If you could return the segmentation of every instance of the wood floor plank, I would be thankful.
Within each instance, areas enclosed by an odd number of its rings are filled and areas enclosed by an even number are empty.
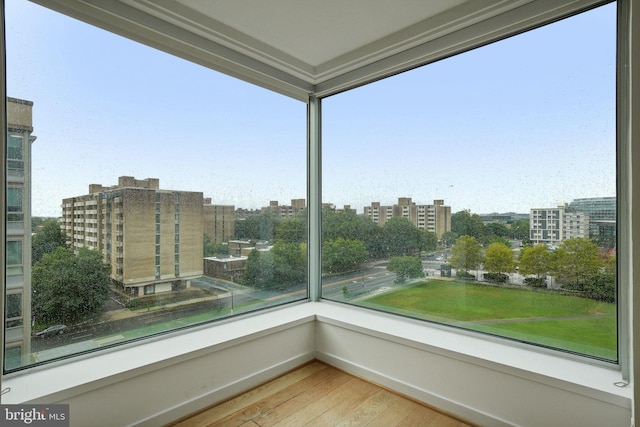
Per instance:
[[[338,405],[340,401],[347,398],[355,393],[357,393],[362,384],[357,378],[351,377],[348,382],[340,386],[330,394],[326,395],[306,406],[284,419],[273,425],[277,427],[297,427],[306,425],[311,421],[320,416],[325,412],[332,410],[334,406]],[[372,392],[374,388],[369,391]]]
[[[304,408],[328,394],[333,393],[336,389],[352,379],[351,376],[334,368],[328,368],[334,370],[335,376],[320,384],[293,398],[286,402],[267,411],[256,418],[254,422],[263,427],[272,426]]]
[[[322,427],[334,426],[405,427],[425,426],[440,427],[473,427],[392,391],[363,380],[318,361],[315,361],[291,372],[193,416],[169,425],[173,427],[287,427],[313,426]]]
[[[357,408],[349,413],[346,417],[336,424],[336,426],[343,427],[351,426],[355,427],[362,426],[368,426],[371,421],[386,410],[393,401],[394,395],[390,392],[381,388],[380,391],[364,400]]]
[[[305,426],[312,427],[321,427],[332,426],[336,424],[346,417],[360,405],[369,396],[379,391],[378,387],[372,384],[356,378],[346,384],[352,384],[349,393],[343,393],[339,396],[329,395],[321,399],[325,405],[326,410],[314,419],[310,419]]]
[[[413,408],[395,427],[408,427],[423,426],[436,425],[431,423],[438,417],[439,413],[426,407],[419,405]]]
[[[391,427],[395,426],[405,418],[407,413],[413,411],[418,404],[401,396],[391,393],[393,396],[386,409],[386,410],[379,414],[370,421],[367,427]]]
[[[270,395],[287,387],[317,372],[327,369],[329,366],[317,361],[313,362],[242,394],[179,422],[172,425],[176,427],[203,427],[215,425],[215,422],[234,413],[240,409],[259,401]]]
[[[222,427],[235,427],[249,420],[251,420],[293,398],[308,391],[308,390],[329,379],[337,374],[335,370],[328,368],[317,372],[279,391],[268,396],[263,399],[245,407],[226,417],[217,421],[215,425]]]

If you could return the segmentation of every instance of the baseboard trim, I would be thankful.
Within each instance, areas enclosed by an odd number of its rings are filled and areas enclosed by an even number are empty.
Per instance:
[[[497,418],[492,415],[452,400],[448,399],[424,389],[360,365],[334,355],[320,352],[316,352],[316,359],[366,380],[389,389],[437,409],[437,410],[463,420],[467,420],[472,423],[480,425],[488,425],[498,427],[513,427],[513,423]]]
[[[314,351],[298,355],[275,365],[269,366],[238,379],[232,382],[225,384],[191,399],[184,401],[177,405],[166,409],[161,412],[131,424],[129,426],[144,427],[156,427],[162,425],[170,425],[179,420],[196,414],[205,410],[213,405],[218,404],[235,396],[280,376],[298,367],[315,359]]]

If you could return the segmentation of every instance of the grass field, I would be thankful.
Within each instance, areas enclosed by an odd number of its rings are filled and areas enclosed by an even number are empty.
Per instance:
[[[615,304],[598,302],[593,300],[546,291],[497,287],[459,282],[431,280],[358,301],[360,305],[488,333],[610,360],[617,360]]]

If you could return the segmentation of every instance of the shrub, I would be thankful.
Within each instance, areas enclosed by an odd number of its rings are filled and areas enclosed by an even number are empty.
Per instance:
[[[594,300],[612,303],[615,302],[615,296],[616,292],[615,285],[615,276],[600,273],[595,277],[587,282],[582,288],[585,296]]]
[[[509,276],[505,274],[501,273],[485,273],[483,276],[485,280],[495,283],[507,283]]]
[[[475,280],[475,276],[474,275],[467,272],[468,271],[457,270],[456,273],[456,277],[463,280]]]
[[[524,283],[529,286],[537,288],[546,288],[547,286],[546,280],[544,278],[530,277],[529,277],[524,279]]]

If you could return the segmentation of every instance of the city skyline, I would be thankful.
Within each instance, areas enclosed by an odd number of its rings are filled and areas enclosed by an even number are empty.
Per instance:
[[[360,212],[373,201],[391,205],[399,197],[411,197],[420,203],[443,198],[454,213],[466,209],[475,213],[512,212],[525,213],[535,207],[553,207],[577,198],[615,196],[615,18],[615,6],[608,5],[578,16],[323,100],[323,201],[339,207],[349,203]],[[258,210],[270,200],[288,201],[306,196],[306,105],[56,14],[26,1],[7,1],[7,88],[10,96],[33,101],[34,134],[39,139],[33,150],[33,216],[60,216],[60,199],[84,192],[88,184],[112,182],[117,176],[158,177],[166,188],[203,192],[214,203]]]

